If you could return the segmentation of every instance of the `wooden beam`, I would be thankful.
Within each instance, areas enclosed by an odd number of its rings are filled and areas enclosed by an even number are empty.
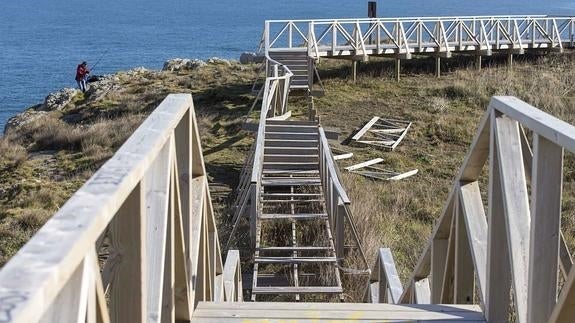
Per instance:
[[[489,162],[488,222],[487,265],[486,282],[484,304],[486,318],[488,322],[506,322],[509,317],[509,309],[511,282],[511,272],[509,256],[503,199],[499,161],[496,145],[495,136],[495,112],[491,111],[491,127]]]
[[[470,250],[470,244],[467,232],[466,225],[460,199],[458,198],[454,208],[455,226],[455,258],[454,265],[455,269],[454,290],[454,303],[459,304],[473,304],[474,286],[474,269],[472,257]]]
[[[144,190],[145,182],[141,181],[130,194],[111,222],[110,239],[112,246],[120,253],[121,261],[114,272],[110,293],[110,313],[112,322],[122,322],[127,321],[144,322],[146,317],[147,281],[146,274],[147,270],[146,251],[146,234],[145,197]]]
[[[557,295],[559,246],[563,171],[563,148],[539,135],[534,134],[534,152],[532,178],[530,253],[528,299],[528,322],[544,322],[548,320],[555,305]]]
[[[505,116],[496,118],[496,138],[505,216],[514,290],[517,315],[520,322],[527,322],[528,300],[528,280],[530,232],[530,213],[525,172],[523,164],[518,122]]]
[[[479,283],[479,295],[481,299],[481,303],[484,304],[485,296],[486,279],[487,257],[487,243],[488,239],[487,222],[478,182],[470,182],[472,183],[462,184],[460,192],[461,204],[466,227],[470,250],[473,258],[474,266]]]

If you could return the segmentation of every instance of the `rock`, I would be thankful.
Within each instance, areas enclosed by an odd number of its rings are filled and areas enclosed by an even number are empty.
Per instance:
[[[111,90],[119,89],[120,85],[119,84],[120,80],[118,76],[114,74],[110,74],[108,75],[103,75],[95,77],[90,81],[86,95],[92,100],[97,100],[107,93]],[[147,72],[148,70],[141,68],[137,68],[133,70],[127,72],[132,74],[130,75],[134,75],[140,73]]]
[[[261,63],[264,61],[264,57],[257,54],[253,52],[245,52],[241,54],[240,59],[240,63],[242,64],[246,64]]]
[[[65,88],[59,91],[49,94],[45,99],[44,103],[42,105],[39,109],[41,111],[57,111],[62,110],[65,106],[71,102],[73,98],[81,92],[80,90],[71,88]]]
[[[198,59],[192,59],[194,60],[188,59],[175,58],[167,61],[164,64],[162,71],[172,71],[170,72],[186,70],[191,71],[202,67],[206,65],[206,62]]]
[[[30,108],[21,113],[18,114],[10,118],[7,122],[4,129],[4,134],[7,134],[9,131],[16,130],[27,124],[32,122],[42,117],[48,113],[47,111],[39,111],[34,108]]]
[[[228,60],[216,57],[213,57],[209,59],[208,58],[207,63],[210,64],[214,65],[223,64],[229,66],[231,66],[232,65],[230,61]]]

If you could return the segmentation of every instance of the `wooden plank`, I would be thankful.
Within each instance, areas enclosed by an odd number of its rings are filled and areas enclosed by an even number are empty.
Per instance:
[[[429,280],[428,278],[424,278],[414,283],[414,287],[415,303],[418,304],[431,304],[431,294]]]
[[[431,271],[431,303],[436,304],[441,303],[441,295],[443,283],[443,273],[445,272],[445,268],[447,259],[448,239],[434,239],[432,244]]]
[[[468,152],[464,160],[463,165],[460,170],[458,177],[461,181],[472,182],[477,180],[485,164],[489,155],[490,131],[490,113],[485,113],[479,123],[478,131],[476,133],[473,139]]]
[[[343,292],[342,287],[336,286],[301,286],[297,287],[293,286],[275,286],[273,287],[257,287],[252,289],[252,292],[259,294],[314,294],[318,293],[327,294],[335,294]]]
[[[51,322],[55,323],[60,322],[66,322],[83,323],[86,318],[86,312],[88,285],[88,278],[89,274],[86,270],[88,269],[86,261],[84,261],[75,269],[74,273],[63,288],[59,292],[53,303],[50,304],[47,311],[43,314],[42,319],[38,322]]]
[[[346,154],[342,154],[333,156],[333,159],[336,160],[340,160],[347,159],[353,157],[353,153],[344,153]]]
[[[357,141],[379,120],[379,117],[373,117],[369,122],[364,125],[364,127],[359,130],[351,139]]]
[[[456,220],[455,203],[458,203],[456,197],[454,197],[454,206],[452,210],[453,214],[451,218],[450,232],[448,242],[447,256],[446,261],[445,270],[443,274],[443,284],[441,292],[441,303],[454,303],[454,265],[455,259],[456,229]]]
[[[473,300],[474,290],[474,269],[472,256],[470,250],[470,244],[465,222],[460,197],[455,205],[455,211],[454,215],[455,219],[455,258],[454,265],[455,269],[454,288],[454,303],[461,304],[471,304],[475,301]]]
[[[389,303],[397,304],[403,292],[403,288],[398,274],[392,254],[390,248],[379,248],[379,255],[380,269],[385,275],[387,287],[389,291]],[[380,296],[382,296],[381,293],[381,288],[380,291]]]
[[[394,322],[411,321],[456,322],[486,322],[478,306],[461,307],[461,305],[420,305],[368,304],[346,303],[341,304],[327,303],[299,303],[257,302],[255,303],[228,303],[229,307],[224,307],[218,304],[201,303],[195,313],[192,322],[204,322],[209,319],[217,319],[221,322],[236,318],[239,322],[247,320],[251,322],[257,321],[261,322],[266,319],[270,322],[288,321],[309,322],[325,322],[342,321],[375,322],[390,321]],[[240,304],[245,306],[239,307]]]
[[[141,182],[134,189],[127,198],[111,223],[110,234],[110,240],[114,249],[120,252],[121,260],[114,272],[110,293],[110,314],[112,322],[119,322],[132,320],[140,322],[145,319],[147,293],[146,274],[146,235],[145,198],[144,187],[146,182]]]
[[[530,105],[517,98],[509,96],[494,96],[491,100],[490,107],[499,111],[518,121],[526,127],[530,129],[556,144],[563,147],[571,152],[575,152],[575,127]]]
[[[225,297],[225,301],[230,302],[238,300],[235,296],[239,291],[241,295],[242,285],[236,286],[236,277],[235,277],[238,273],[238,267],[240,263],[240,257],[239,250],[229,250],[227,256],[224,267],[223,276],[223,281]],[[241,270],[240,272],[240,278],[241,276]]]
[[[146,262],[147,260],[146,282],[148,287],[147,302],[147,314],[148,320],[159,322],[162,316],[163,291],[167,233],[168,232],[169,188],[173,154],[171,144],[166,144],[145,176],[146,188],[146,195],[145,199],[146,211]]]
[[[549,319],[556,301],[558,277],[557,275],[558,267],[561,208],[561,202],[563,178],[563,148],[535,133],[534,138],[534,152],[532,178],[530,252],[528,298],[528,312],[527,316],[528,322],[543,322]]]
[[[384,161],[383,160],[382,158],[377,158],[364,162],[350,166],[345,168],[346,170],[351,171],[363,168],[367,166],[373,165]]]
[[[479,295],[481,298],[481,303],[484,304],[485,296],[486,279],[487,257],[487,243],[488,239],[487,226],[487,222],[478,182],[473,182],[461,185],[460,193],[461,203],[463,213],[469,242],[469,247],[473,258],[474,266],[479,283]]]
[[[504,206],[507,232],[511,259],[511,266],[516,308],[519,322],[527,322],[527,296],[529,256],[530,213],[525,174],[523,163],[518,123],[506,117],[496,117],[496,138]]]
[[[486,283],[484,303],[486,318],[489,322],[506,322],[509,317],[509,308],[511,284],[511,271],[509,257],[507,234],[505,219],[505,215],[501,182],[501,174],[499,170],[499,159],[496,146],[495,135],[495,113],[492,112],[490,136],[489,169],[488,216],[487,274],[486,275]]]
[[[415,175],[418,173],[418,169],[415,169],[410,171],[396,175],[388,178],[388,180],[393,181],[401,180]]]
[[[254,262],[259,263],[286,263],[290,264],[295,263],[333,263],[337,262],[337,257],[266,257],[259,257],[254,259]]]
[[[412,124],[413,123],[409,123],[408,125],[397,140],[392,144],[391,149],[392,150],[394,150],[404,138],[406,135],[408,131]]]

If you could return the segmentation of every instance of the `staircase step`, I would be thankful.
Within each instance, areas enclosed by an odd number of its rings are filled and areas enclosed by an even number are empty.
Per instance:
[[[318,179],[310,179],[298,178],[300,179],[293,178],[289,178],[287,179],[264,179],[261,181],[261,185],[264,186],[309,186],[314,185],[316,186],[321,185],[321,181]]]
[[[281,263],[286,264],[307,263],[333,263],[337,262],[337,257],[256,257],[254,260],[255,263]]]
[[[327,246],[283,246],[281,247],[275,246],[273,247],[261,247],[257,248],[257,250],[262,251],[326,251],[333,250],[331,247]]]
[[[303,220],[326,219],[327,219],[327,214],[325,213],[311,213],[309,214],[261,214],[259,218],[261,220],[267,220],[284,219]]]
[[[299,175],[310,175],[319,174],[319,170],[317,169],[306,170],[298,169],[291,169],[287,168],[289,169],[264,169],[262,174],[265,175],[284,175],[288,174]]]
[[[280,199],[276,200],[262,200],[262,203],[266,204],[266,203],[270,204],[275,203],[285,203],[289,204],[302,203],[317,203],[326,201],[323,199],[317,199],[305,200],[301,199],[291,200]]]
[[[319,143],[317,139],[278,139],[266,138],[265,141],[265,146],[284,147],[318,147]]]
[[[318,147],[293,147],[289,148],[281,147],[264,147],[264,155],[282,155],[301,156],[312,155],[310,154],[318,155]]]
[[[266,139],[284,139],[289,140],[293,139],[302,140],[314,140],[318,141],[319,135],[319,133],[291,132],[278,132],[266,131],[265,136]]]
[[[320,193],[262,193],[261,197],[320,197],[324,195]]]
[[[263,168],[264,170],[268,169],[281,170],[291,169],[300,170],[310,170],[319,169],[319,163],[315,162],[264,162],[263,164]]]
[[[278,125],[299,126],[313,126],[317,128],[318,124],[316,121],[298,120],[267,120],[266,123],[268,125]]]
[[[288,287],[280,286],[276,287],[256,287],[252,289],[252,294],[311,294],[316,293],[333,294],[342,293],[343,291],[341,287],[333,286],[334,287],[318,286],[301,286],[297,287],[293,286]]]
[[[267,154],[269,155],[264,155],[264,162],[287,162],[287,163],[295,161],[299,162],[303,162],[318,163],[319,161],[319,156],[317,155],[279,155]]]
[[[301,133],[318,133],[318,125],[311,125],[289,124],[272,124],[266,123],[266,132],[285,132],[292,133],[290,132]]]

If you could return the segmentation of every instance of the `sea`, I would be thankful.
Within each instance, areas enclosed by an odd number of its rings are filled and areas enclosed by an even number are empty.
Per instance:
[[[61,0],[0,0],[0,131],[4,126],[8,118],[30,106],[42,102],[46,94],[65,87],[74,87],[75,66],[85,60],[92,65],[96,63],[94,74],[104,74],[142,66],[151,69],[161,69],[165,60],[176,57],[205,59],[212,57],[238,59],[242,52],[256,50],[266,19],[357,18],[367,16],[367,0],[140,0],[105,0],[83,1]],[[575,15],[575,0],[377,0],[378,17],[427,16],[539,14],[556,15]]]

